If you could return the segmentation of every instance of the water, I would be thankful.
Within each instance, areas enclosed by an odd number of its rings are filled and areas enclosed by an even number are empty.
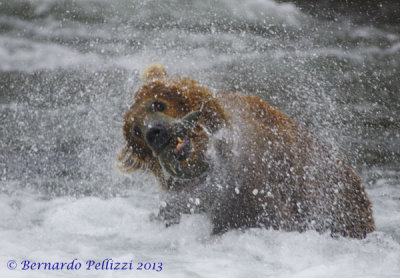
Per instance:
[[[290,3],[280,4],[271,0],[223,1],[171,1],[97,0],[73,1],[39,0],[35,1],[3,0],[0,4],[0,229],[0,273],[2,277],[133,277],[267,277],[400,277],[400,79],[400,26],[367,21],[353,23],[351,16],[339,16],[334,20],[312,17]],[[149,220],[149,214],[157,212],[162,192],[153,176],[145,172],[123,175],[115,169],[114,160],[123,144],[122,131],[122,117],[140,83],[139,72],[152,62],[163,63],[170,74],[190,76],[211,88],[241,92],[260,96],[341,149],[360,175],[372,201],[377,230],[364,240],[336,239],[310,231],[302,234],[256,229],[229,232],[221,236],[210,236],[211,222],[203,215],[185,216],[180,224],[169,228]],[[70,262],[75,258],[80,262],[112,258],[117,261],[163,262],[163,271],[124,271],[88,270],[38,271],[9,270],[6,265],[9,260],[44,262]]]

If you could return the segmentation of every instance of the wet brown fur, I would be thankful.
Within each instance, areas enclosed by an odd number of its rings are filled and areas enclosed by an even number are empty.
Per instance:
[[[240,137],[239,148],[234,155],[234,143],[229,138],[221,143],[217,149],[224,162],[224,168],[228,173],[226,183],[232,192],[223,199],[223,207],[209,209],[214,226],[214,232],[220,232],[231,228],[263,226],[290,231],[303,231],[309,229],[314,229],[320,232],[330,231],[334,235],[339,235],[362,238],[375,229],[371,206],[360,179],[340,155],[328,144],[317,138],[295,123],[287,116],[258,97],[224,92],[213,94],[190,79],[172,79],[167,76],[162,66],[152,66],[144,74],[144,84],[134,96],[134,103],[125,115],[123,131],[127,144],[119,156],[120,169],[129,172],[141,168],[150,170],[156,175],[166,190],[181,190],[189,192],[205,180],[177,181],[165,178],[159,162],[143,138],[139,138],[132,133],[132,127],[142,122],[149,111],[148,102],[156,99],[165,101],[168,105],[168,109],[165,113],[166,117],[179,118],[192,111],[203,110],[202,116],[198,126],[191,133],[195,155],[205,149],[208,143],[208,136],[200,126],[205,126],[212,135],[222,128],[241,134],[234,135]]]

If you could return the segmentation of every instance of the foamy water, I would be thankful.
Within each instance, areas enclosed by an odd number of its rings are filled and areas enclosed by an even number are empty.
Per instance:
[[[0,195],[0,277],[7,277],[367,277],[400,277],[400,84],[398,79],[400,34],[398,27],[372,24],[356,25],[348,17],[329,22],[312,18],[291,4],[279,4],[271,0],[227,1],[65,1],[44,0],[40,1],[2,1],[0,8]],[[343,150],[361,177],[372,202],[377,229],[364,240],[342,238],[336,239],[310,231],[303,233],[276,231],[262,229],[232,230],[220,236],[210,236],[211,224],[205,215],[184,216],[180,224],[166,228],[159,222],[150,220],[150,215],[156,213],[164,193],[151,173],[138,172],[127,176],[115,170],[114,160],[123,144],[121,128],[123,113],[132,102],[132,94],[140,84],[139,71],[152,62],[163,63],[171,75],[183,75],[195,78],[207,87],[259,95]],[[123,271],[84,269],[88,260],[102,261],[108,258],[121,262],[163,263],[162,271],[145,270]],[[75,259],[83,265],[79,270],[22,270],[21,261],[42,262],[70,262]],[[18,263],[17,270],[8,270],[7,264],[12,259]]]

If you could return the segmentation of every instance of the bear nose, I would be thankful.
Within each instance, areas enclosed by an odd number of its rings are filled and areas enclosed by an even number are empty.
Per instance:
[[[151,146],[156,153],[160,152],[165,146],[168,142],[168,133],[167,128],[160,124],[156,124],[158,125],[153,126],[147,131],[146,136],[147,143]]]

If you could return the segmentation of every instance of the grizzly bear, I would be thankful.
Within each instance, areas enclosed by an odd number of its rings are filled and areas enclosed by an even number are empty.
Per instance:
[[[294,122],[287,116],[258,97],[227,92],[212,92],[189,78],[170,78],[162,65],[152,65],[143,72],[143,86],[135,94],[133,103],[124,116],[123,132],[126,144],[117,159],[119,168],[127,173],[137,169],[150,170],[159,180],[163,188],[169,192],[168,198],[161,207],[157,218],[165,221],[166,225],[178,223],[181,215],[204,212],[212,221],[214,234],[222,233],[231,228],[262,227],[292,231],[302,231],[313,229],[321,233],[328,232],[333,236],[338,235],[361,238],[374,230],[374,222],[369,201],[360,179],[333,147]]]

